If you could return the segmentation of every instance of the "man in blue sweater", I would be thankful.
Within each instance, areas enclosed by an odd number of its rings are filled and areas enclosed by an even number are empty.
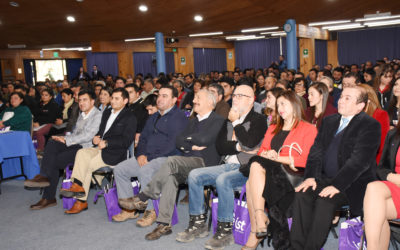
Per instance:
[[[132,199],[133,195],[131,181],[131,177],[138,177],[142,187],[145,187],[150,181],[153,175],[167,160],[168,156],[176,155],[180,152],[176,148],[176,136],[182,132],[186,126],[188,121],[183,111],[176,107],[176,103],[178,94],[177,90],[171,86],[165,86],[160,89],[157,101],[158,112],[149,117],[142,131],[137,148],[137,158],[133,157],[118,164],[114,169],[115,179],[119,198],[121,201]],[[149,205],[146,210],[143,217],[137,221],[137,226],[144,227],[152,225],[156,219],[156,215],[154,209]],[[113,221],[124,221],[131,218],[138,218],[138,212],[123,209],[120,214],[113,216]]]

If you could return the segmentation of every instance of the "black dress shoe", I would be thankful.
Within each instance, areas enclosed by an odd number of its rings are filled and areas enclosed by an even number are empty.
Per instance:
[[[57,204],[56,199],[53,199],[49,200],[45,199],[42,198],[39,202],[30,206],[30,209],[33,210],[38,210],[43,209],[49,207],[56,206]]]

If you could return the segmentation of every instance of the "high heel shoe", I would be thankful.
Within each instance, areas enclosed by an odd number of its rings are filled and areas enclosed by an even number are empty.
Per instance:
[[[256,250],[259,244],[260,245],[261,243],[261,247],[264,247],[264,242],[265,238],[258,238],[256,244],[253,246],[249,246],[245,245],[240,249],[243,250]],[[256,234],[256,232],[252,232],[251,230],[251,233]]]
[[[267,219],[265,223],[265,227],[257,228],[256,235],[256,236],[258,239],[262,239],[267,237],[268,233],[267,229],[269,224],[269,220]],[[255,212],[260,211],[262,211],[264,214],[264,209],[256,209]]]

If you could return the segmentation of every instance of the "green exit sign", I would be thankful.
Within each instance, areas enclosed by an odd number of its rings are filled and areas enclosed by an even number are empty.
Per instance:
[[[59,57],[59,53],[57,52],[53,52],[53,57],[58,58]]]
[[[172,48],[172,52],[176,53],[177,52],[177,48]]]

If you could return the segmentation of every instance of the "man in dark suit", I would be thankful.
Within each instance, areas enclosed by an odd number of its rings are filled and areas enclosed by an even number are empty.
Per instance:
[[[317,136],[309,154],[305,171],[304,182],[296,188],[296,195],[293,204],[293,223],[291,231],[291,242],[293,249],[312,250],[321,249],[327,237],[336,210],[345,205],[349,205],[353,215],[361,215],[363,200],[367,184],[375,179],[376,173],[376,162],[375,158],[380,142],[380,123],[362,111],[368,102],[368,95],[362,88],[355,86],[344,89],[338,103],[338,114],[326,117],[322,123]]]
[[[60,194],[65,197],[75,197],[78,199],[70,210],[64,212],[68,214],[75,214],[87,209],[87,198],[92,177],[92,172],[104,166],[114,166],[127,158],[127,150],[132,143],[135,137],[137,120],[134,115],[126,105],[128,103],[129,95],[125,89],[121,88],[116,88],[112,94],[111,105],[112,109],[105,110],[102,116],[99,130],[91,142],[97,147],[82,149],[78,151],[75,159],[73,172],[71,178],[74,181],[70,189],[61,189]]]
[[[92,80],[97,80],[104,79],[104,77],[101,71],[98,70],[97,65],[94,65],[93,67],[92,76]]]
[[[128,200],[120,200],[119,203],[125,209],[133,209],[142,210],[146,209],[149,199],[160,199],[159,208],[159,214],[157,219],[158,225],[152,232],[146,235],[146,240],[154,240],[158,239],[162,236],[172,233],[170,225],[177,193],[178,185],[185,182],[191,170],[208,166],[215,166],[220,160],[220,156],[217,151],[216,146],[216,138],[225,120],[213,111],[216,104],[215,96],[207,90],[203,89],[196,93],[193,101],[194,107],[194,111],[198,114],[196,118],[191,119],[186,127],[181,134],[176,137],[176,147],[182,151],[182,156],[170,156],[160,169],[154,174],[150,183],[145,187],[143,187],[141,192],[138,196]]]
[[[74,78],[78,81],[89,81],[90,79],[90,75],[86,72],[85,72],[83,67],[80,67],[79,71],[76,77]]]

